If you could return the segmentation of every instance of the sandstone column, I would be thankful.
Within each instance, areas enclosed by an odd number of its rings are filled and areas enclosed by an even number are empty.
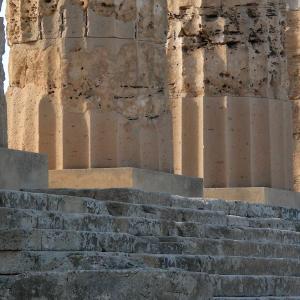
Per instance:
[[[276,0],[272,1],[215,1],[180,0],[169,2],[170,18],[168,57],[170,62],[178,66],[177,70],[172,69],[173,74],[169,78],[169,90],[175,107],[173,120],[177,139],[174,146],[175,152],[176,171],[180,174],[195,176],[204,176],[205,187],[229,187],[262,186],[290,189],[292,185],[292,151],[291,104],[288,100],[287,89],[288,80],[286,56],[284,50],[284,39],[286,20],[286,10],[285,1]]]
[[[11,47],[10,60],[10,84],[8,93],[9,137],[9,145],[14,148],[48,153],[50,169],[64,169],[131,166],[173,172],[172,137],[172,119],[169,102],[165,90],[166,57],[165,52],[167,18],[165,0],[142,1],[138,0],[59,0],[46,1],[8,0],[7,16],[9,25],[8,34]]]
[[[0,18],[0,55],[1,59],[0,64],[0,147],[7,147],[7,114],[6,103],[4,93],[4,88],[3,83],[5,79],[5,76],[3,68],[2,59],[5,49],[5,37],[4,26],[4,22],[3,18]],[[0,0],[0,9],[2,5],[2,0]]]
[[[292,101],[293,107],[293,123],[294,145],[294,155],[293,159],[294,175],[294,190],[300,192],[300,1],[294,0],[289,0],[288,2],[289,6],[288,15],[287,44],[286,50],[288,55],[289,75],[290,79],[289,96]]]
[[[11,44],[10,67],[10,85],[8,93],[9,129],[9,142],[12,147],[49,153],[51,169],[133,166],[205,178],[206,187],[228,187],[261,186],[290,189],[292,185],[292,110],[288,95],[288,75],[284,39],[286,27],[286,0],[225,0],[221,1],[207,0],[62,0],[42,1],[8,0],[9,39]]]

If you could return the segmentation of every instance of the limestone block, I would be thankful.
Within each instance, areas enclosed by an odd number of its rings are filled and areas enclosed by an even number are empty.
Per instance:
[[[14,43],[32,42],[37,40],[40,38],[39,21],[39,0],[26,1],[14,0],[9,0],[7,7],[7,17],[10,21],[8,23],[8,30],[9,40],[11,44]]]
[[[10,189],[33,188],[43,188],[48,187],[48,168],[47,159],[46,155],[43,155],[35,153],[30,153],[21,151],[17,151],[3,148],[0,148],[0,189]]]
[[[148,192],[155,192],[168,193],[188,197],[201,197],[203,193],[202,179],[197,178],[170,174],[143,169],[129,168],[98,168],[100,169],[77,170],[53,170],[49,172],[49,188],[57,189],[61,188],[74,189],[93,189],[122,188],[131,188]]]

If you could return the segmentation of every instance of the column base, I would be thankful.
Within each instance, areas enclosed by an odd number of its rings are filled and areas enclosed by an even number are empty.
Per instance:
[[[96,189],[119,188],[130,188],[142,190],[146,192],[163,192],[188,197],[201,197],[203,194],[203,180],[200,178],[189,177],[142,169],[125,167],[126,168],[105,168],[81,169],[53,170],[49,171],[49,188],[53,189],[57,188],[80,189]]]
[[[15,190],[32,188],[30,189],[48,188],[48,166],[47,155],[20,151],[3,148],[0,148],[0,189],[11,189]]]
[[[263,204],[267,205],[284,207],[300,209],[300,193],[291,191],[271,188],[261,187],[244,187],[240,188],[204,188],[204,197],[209,198],[216,198],[226,200],[235,200],[252,203]]]

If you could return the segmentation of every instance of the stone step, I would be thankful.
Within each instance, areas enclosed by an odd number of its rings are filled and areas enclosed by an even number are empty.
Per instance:
[[[212,289],[208,275],[199,273],[145,269],[133,269],[131,270],[104,270],[94,271],[60,272],[27,273],[23,275],[13,276],[0,276],[0,299],[11,300],[38,299],[58,299],[62,300],[77,299],[109,299],[113,300],[122,299],[138,300],[145,299],[186,300],[194,299],[205,300],[212,299]]]
[[[128,203],[160,205],[170,207],[177,207],[195,209],[201,209],[222,211],[229,215],[235,215],[245,217],[272,218],[281,218],[295,221],[300,219],[300,210],[281,207],[277,207],[258,204],[254,204],[237,201],[226,201],[218,199],[190,198],[162,193],[145,192],[140,190],[121,188],[119,189],[104,189],[100,190],[96,189],[86,189],[78,190],[58,189],[36,190],[29,190],[33,193],[43,193],[55,195],[66,195],[76,197],[85,197],[103,201],[116,201]]]
[[[215,297],[212,299],[217,300],[299,300],[299,298],[298,296],[294,297],[293,296],[289,297],[288,296],[280,297],[270,297],[266,296],[268,297]]]
[[[202,212],[190,209],[182,209],[159,206],[143,205],[129,205],[132,203],[122,203],[114,201],[100,201],[89,198],[83,198],[71,196],[51,195],[35,193],[10,192],[6,191],[0,191],[0,207],[28,209],[47,211],[56,211],[68,213],[87,213],[105,215],[115,214],[119,213],[124,214],[150,218],[164,217],[166,215],[172,218],[174,214],[177,214],[176,219],[182,221],[193,218],[197,220],[206,214],[206,217],[212,216],[211,223],[213,220],[214,212],[216,211],[215,219],[217,218],[218,224],[223,223],[223,225],[276,228],[284,230],[289,230],[300,231],[300,223],[295,221],[288,221],[287,214],[275,214],[281,215],[285,218],[265,217],[261,218],[251,217],[243,217],[231,215],[227,216],[222,212],[215,210]],[[198,200],[191,199],[190,201],[199,203]],[[257,210],[260,211],[263,206],[259,205]],[[212,201],[208,201],[209,207]],[[107,207],[111,210],[109,214]],[[124,200],[121,196],[120,200]],[[263,215],[258,213],[256,215]],[[265,215],[272,215],[271,213]],[[203,205],[201,209],[203,210]]]
[[[223,212],[215,211],[172,208],[146,205],[141,205],[107,201],[107,202],[94,201],[86,198],[75,198],[74,203],[69,201],[69,197],[63,196],[68,198],[68,201],[62,200],[58,203],[56,197],[53,201],[46,197],[48,195],[42,195],[40,204],[32,195],[41,195],[39,194],[29,194],[29,199],[27,202],[26,197],[21,197],[22,201],[15,201],[11,197],[5,198],[0,198],[0,208],[14,208],[21,207],[21,209],[31,209],[41,211],[47,211],[65,213],[85,213],[105,215],[123,216],[132,217],[140,217],[152,219],[159,219],[183,222],[187,221],[213,224],[227,226],[227,225],[234,226],[269,228],[275,228],[285,230],[299,231],[300,229],[297,222],[293,222],[276,218],[252,218],[233,216],[226,216]]]
[[[39,230],[38,229],[24,230],[17,229],[15,230],[0,230],[0,251],[19,251],[23,250],[44,251],[90,251],[113,252],[138,253],[169,254],[211,255],[216,256],[228,255],[231,256],[241,256],[289,258],[294,258],[296,259],[300,257],[300,245],[271,243],[270,242],[264,243],[223,239],[196,238],[186,237],[163,237],[143,236],[139,237],[122,233],[105,233],[81,231]]]
[[[0,253],[0,270],[0,274],[4,275],[16,274],[35,271],[42,272],[55,271],[59,272],[64,271],[74,271],[91,270],[114,269],[148,268],[171,269],[181,269],[185,271],[224,275],[263,275],[286,276],[300,276],[300,261],[296,259],[279,259],[261,258],[245,257],[197,255],[178,255],[144,254],[109,253],[86,251],[79,252],[38,251],[5,251]]]
[[[286,296],[300,296],[300,277],[276,276],[259,276],[223,275],[210,275],[213,283],[213,292],[214,296],[223,297],[251,297],[274,296],[279,296],[283,297]]]
[[[109,215],[106,206],[105,202],[91,199],[91,198],[76,197],[60,195],[52,195],[37,193],[32,193],[13,191],[6,191],[0,190],[0,207],[22,209],[27,209],[41,211],[50,211],[54,212],[56,211],[68,213],[87,213],[105,215]]]
[[[230,226],[208,225],[197,222],[177,222],[143,218],[123,217],[116,217],[104,215],[86,214],[76,214],[29,210],[5,208],[0,208],[0,229],[33,229],[55,229],[73,231],[118,232],[127,233],[138,236],[181,236],[186,237],[217,238],[263,242],[298,244],[300,243],[300,233],[292,231],[264,228],[250,228],[242,226],[236,227]]]

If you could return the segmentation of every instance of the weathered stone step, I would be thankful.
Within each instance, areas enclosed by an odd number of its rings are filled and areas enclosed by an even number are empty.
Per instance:
[[[37,190],[30,190],[34,193],[38,192],[42,193],[46,193],[54,195],[66,195],[80,197],[86,197],[104,201],[115,201],[128,203],[160,205],[170,207],[177,207],[195,209],[201,209],[222,211],[229,215],[234,215],[246,217],[271,218],[281,218],[289,220],[300,220],[300,210],[281,207],[276,207],[258,204],[254,204],[237,201],[227,201],[216,199],[194,198],[190,198],[173,195],[162,193],[145,192],[140,190],[122,188],[120,189],[105,189],[99,190],[95,189],[77,190],[59,189]]]
[[[47,211],[56,211],[70,213],[89,213],[94,214],[109,215],[107,208],[107,203],[111,210],[111,213],[117,213],[117,207],[120,206],[119,210],[124,212],[129,210],[129,214],[133,214],[136,209],[139,215],[149,218],[157,217],[152,212],[162,215],[166,214],[172,217],[172,215],[178,213],[177,218],[184,220],[188,218],[190,222],[193,214],[199,217],[204,215],[195,211],[190,209],[184,210],[178,210],[174,209],[170,211],[169,207],[142,205],[134,205],[133,207],[128,204],[119,204],[114,201],[106,201],[104,202],[87,198],[83,198],[71,196],[50,195],[44,194],[32,193],[16,192],[0,191],[0,207],[28,209]],[[300,231],[300,223],[286,220],[290,214],[278,213],[273,215],[281,215],[284,219],[272,217],[266,217],[265,215],[271,216],[271,213],[259,213],[255,214],[265,218],[243,217],[234,216],[232,215],[226,216],[218,210],[217,212],[219,224],[226,221],[229,225],[240,226],[261,227]],[[264,208],[268,212],[269,208],[273,212],[272,208],[259,205],[257,209],[258,212]],[[201,201],[192,199],[188,201],[200,203]],[[207,210],[213,201],[208,201]],[[214,209],[210,212],[213,217]],[[121,196],[119,200],[124,200]],[[202,210],[204,205],[200,205]],[[242,215],[250,215],[245,213]],[[293,214],[296,211],[292,210]],[[218,207],[220,210],[222,207]]]
[[[185,271],[225,275],[255,275],[300,276],[300,261],[296,259],[278,259],[224,256],[194,255],[178,255],[144,254],[109,253],[86,251],[79,252],[39,251],[25,251],[21,252],[9,251],[0,252],[0,269],[0,274],[15,274],[36,271],[40,272],[55,271],[68,271],[91,270],[114,269],[147,268],[174,269],[181,269]]]
[[[76,214],[42,211],[26,210],[22,209],[0,208],[0,229],[49,229],[86,231],[105,232],[117,232],[128,233],[132,235],[143,236],[176,236],[210,238],[218,238],[264,242],[300,244],[300,232],[273,229],[240,227],[212,225],[208,225],[197,222],[177,222],[151,219],[127,217],[114,217],[105,215],[85,214]]]
[[[42,211],[56,211],[70,213],[87,213],[105,215],[109,215],[106,207],[105,202],[91,199],[92,198],[76,197],[68,196],[37,193],[33,193],[13,191],[6,191],[0,190],[0,207],[12,208],[27,209]]]
[[[178,300],[194,300],[192,299],[207,300],[212,299],[212,290],[210,282],[210,278],[206,274],[177,271],[168,271],[149,269],[134,269],[132,270],[112,270],[65,272],[29,273],[24,275],[12,276],[0,276],[0,299],[11,300],[38,299],[58,299],[62,300],[77,299],[84,299],[88,300],[101,299],[109,299],[113,300],[128,299],[132,300],[151,299]]]
[[[210,275],[213,282],[213,290],[214,296],[223,297],[251,297],[274,296],[300,296],[300,277],[276,276],[258,276],[224,275]]]
[[[40,230],[34,229],[32,230],[0,230],[0,251],[8,251],[33,250],[38,251],[42,250],[57,251],[90,251],[113,252],[138,253],[171,254],[210,255],[219,256],[224,255],[235,256],[239,256],[296,258],[300,258],[300,245],[269,243],[271,242],[263,243],[223,239],[196,238],[184,237],[148,237],[144,236],[140,237],[122,233],[105,233],[81,231]]]
[[[299,298],[298,296],[294,297],[293,296],[291,297],[283,296],[285,297],[215,297],[212,299],[217,300],[299,300]]]

